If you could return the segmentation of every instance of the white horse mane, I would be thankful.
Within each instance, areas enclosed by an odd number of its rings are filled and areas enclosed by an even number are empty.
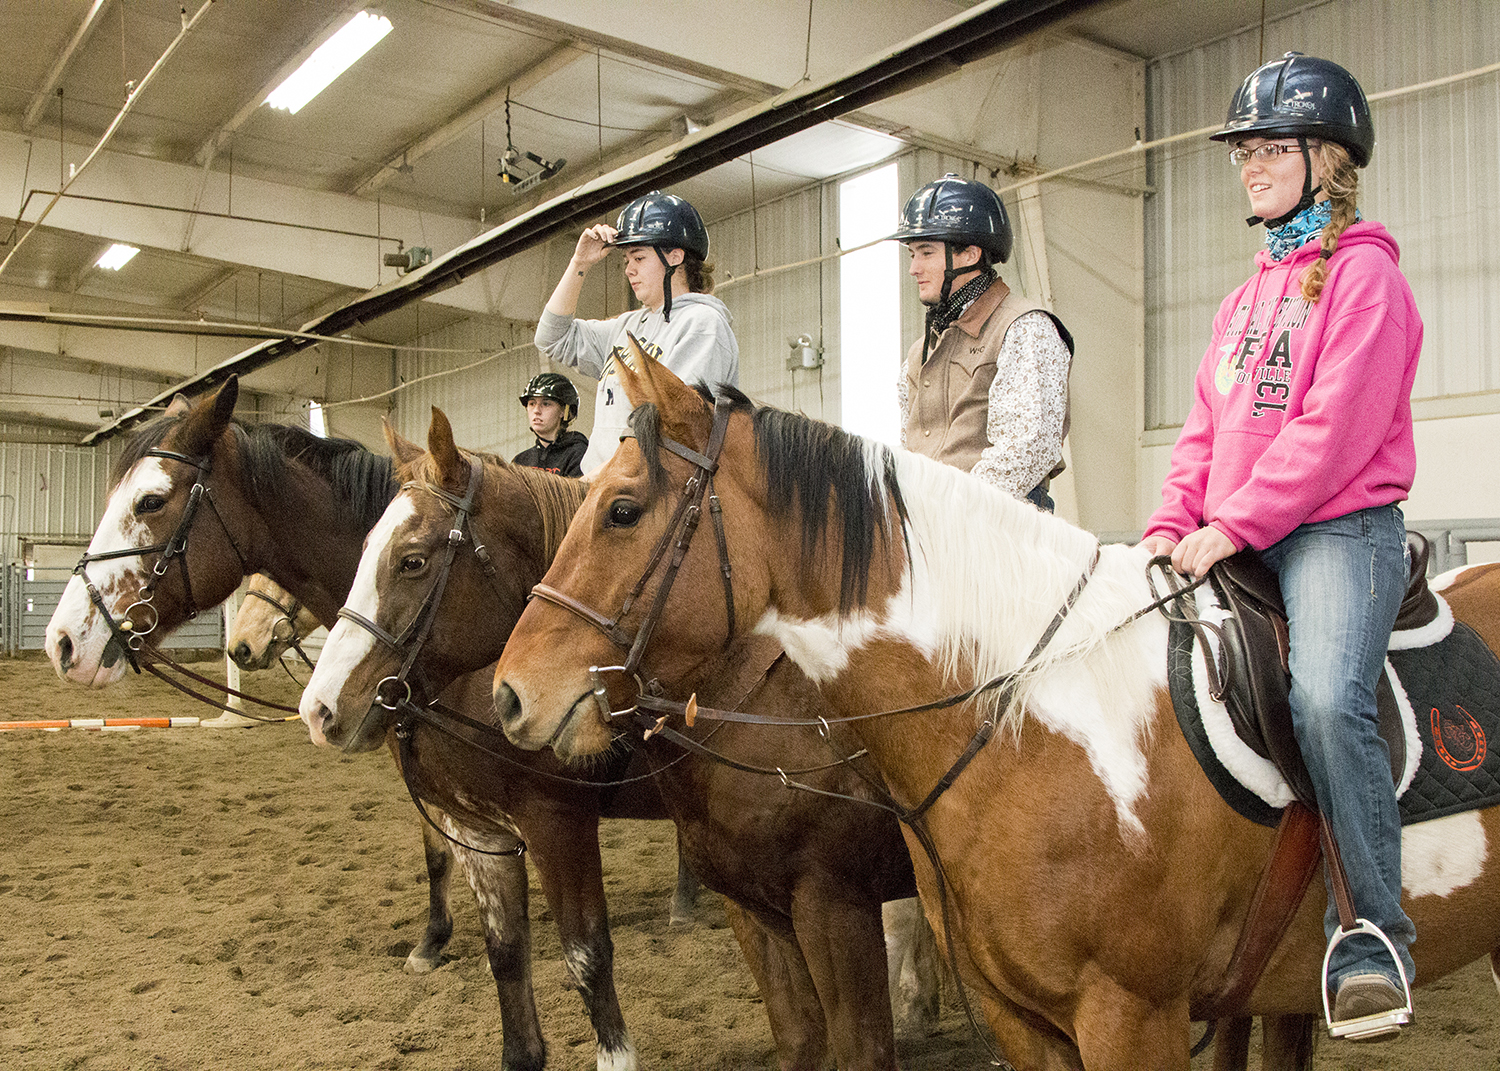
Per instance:
[[[947,677],[967,687],[1019,669],[1083,574],[1100,544],[1093,535],[950,467],[904,451],[895,451],[898,484],[906,506],[912,559],[901,590],[884,609],[888,624],[909,636]],[[1164,677],[1165,666],[1144,665],[1142,643],[1155,655],[1165,628],[1115,629],[1151,599],[1144,569],[1149,555],[1135,547],[1105,546],[1085,590],[1043,653],[1021,676],[1004,713],[1006,723],[1017,729],[1022,711],[1078,703],[1080,690],[1115,697],[1124,708],[1142,710]],[[994,711],[998,689],[980,709]]]

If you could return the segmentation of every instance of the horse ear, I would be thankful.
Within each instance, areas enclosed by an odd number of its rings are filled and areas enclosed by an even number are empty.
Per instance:
[[[389,415],[383,415],[382,420],[383,432],[391,454],[399,466],[407,466],[423,455],[424,451],[419,445],[406,439],[396,432],[389,419]]]
[[[193,406],[185,418],[176,444],[183,452],[193,456],[205,456],[211,451],[212,445],[226,430],[232,418],[237,399],[238,389],[237,376],[231,375],[213,396]]]
[[[684,441],[690,441],[686,431],[689,427],[696,429],[709,417],[709,407],[700,394],[688,386],[660,361],[650,356],[635,338],[627,332],[632,368],[626,367],[626,362],[617,362],[622,385],[633,405],[654,404],[659,411],[664,429],[670,429]]]
[[[428,435],[428,450],[437,468],[440,482],[445,485],[458,485],[465,475],[462,458],[455,443],[451,423],[442,411],[434,405]]]
[[[685,384],[659,360],[651,356],[634,336],[627,332],[627,339],[630,351],[629,368],[624,361],[618,363],[620,377],[626,393],[633,405],[654,404],[663,411],[664,418],[670,412],[684,413],[701,409],[704,404],[700,395]]]
[[[181,417],[191,410],[191,400],[184,394],[178,391],[163,414],[168,417]]]

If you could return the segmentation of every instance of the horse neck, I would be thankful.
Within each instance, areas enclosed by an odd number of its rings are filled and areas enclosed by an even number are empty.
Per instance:
[[[351,517],[348,506],[338,500],[329,481],[305,466],[288,465],[288,477],[279,490],[277,500],[259,513],[269,535],[269,546],[264,570],[297,598],[326,626],[332,627],[352,585],[367,530]]]

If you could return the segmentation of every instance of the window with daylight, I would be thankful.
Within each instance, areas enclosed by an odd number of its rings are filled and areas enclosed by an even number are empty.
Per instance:
[[[308,406],[308,417],[309,429],[315,436],[326,438],[328,434],[325,412],[323,406],[315,401],[309,401]]]
[[[841,425],[848,431],[893,445],[899,443],[899,406],[897,384],[901,354],[899,309],[902,260],[897,242],[883,242],[843,256],[840,261]],[[894,231],[899,214],[896,164],[892,164],[839,184],[839,239],[841,248],[848,250],[875,240]]]

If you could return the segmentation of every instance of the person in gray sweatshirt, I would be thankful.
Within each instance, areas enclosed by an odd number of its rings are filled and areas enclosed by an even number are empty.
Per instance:
[[[646,350],[686,383],[738,386],[738,348],[727,307],[713,295],[712,265],[706,261],[710,242],[701,217],[691,204],[676,195],[653,191],[631,202],[621,213],[615,228],[602,223],[584,230],[568,266],[541,315],[535,334],[535,345],[553,362],[574,368],[599,381],[588,450],[581,463],[585,478],[609,459],[618,445],[631,408],[614,368],[628,353],[626,333],[634,335]],[[642,307],[607,320],[580,320],[573,317],[587,272],[607,257],[612,247],[623,250],[625,276]]]

